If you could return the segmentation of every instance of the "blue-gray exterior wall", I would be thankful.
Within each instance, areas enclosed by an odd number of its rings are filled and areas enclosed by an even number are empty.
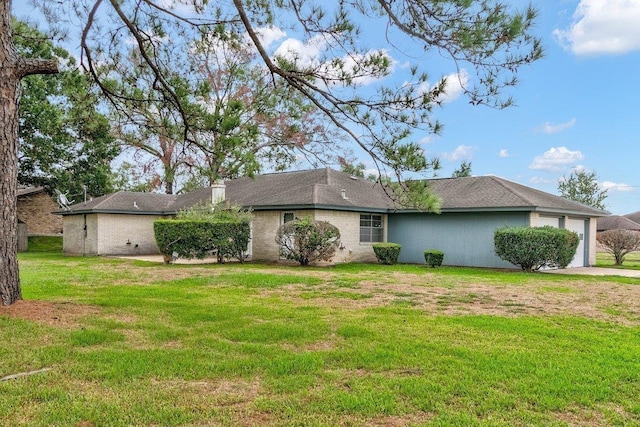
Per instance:
[[[495,229],[505,226],[528,226],[530,222],[530,212],[489,212],[487,213],[444,213],[440,214],[426,213],[402,213],[390,214],[388,220],[388,241],[398,243],[402,245],[399,262],[408,263],[424,263],[424,251],[428,249],[437,249],[444,252],[444,265],[487,267],[494,268],[515,268],[516,266],[500,259],[494,252],[493,238]]]

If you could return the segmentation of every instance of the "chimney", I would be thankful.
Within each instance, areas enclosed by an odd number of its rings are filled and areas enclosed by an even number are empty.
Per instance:
[[[223,180],[217,180],[211,187],[211,199],[213,204],[216,204],[225,200],[226,197],[225,192],[226,186]]]

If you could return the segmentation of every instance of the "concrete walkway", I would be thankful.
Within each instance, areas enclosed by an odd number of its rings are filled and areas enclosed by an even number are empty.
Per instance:
[[[164,259],[162,255],[140,255],[138,256],[117,256],[116,258],[132,260],[146,261],[151,262],[164,263]],[[202,259],[193,258],[195,259],[178,258],[175,264],[212,264],[217,263],[217,259],[214,257],[210,257]]]
[[[552,274],[573,274],[582,275],[605,276],[614,276],[631,277],[640,278],[640,270],[621,269],[613,268],[591,267],[578,267],[574,268],[559,269],[547,270],[540,271],[542,272]]]

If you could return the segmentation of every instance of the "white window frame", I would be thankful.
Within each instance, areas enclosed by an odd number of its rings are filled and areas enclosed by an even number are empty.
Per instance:
[[[359,233],[360,231],[359,240],[361,244],[370,244],[382,242],[384,241],[384,217],[382,214],[362,213],[360,214]],[[374,240],[374,230],[379,230],[379,240]],[[362,225],[363,221],[369,221],[369,225]],[[366,238],[363,239],[364,234],[366,234]]]

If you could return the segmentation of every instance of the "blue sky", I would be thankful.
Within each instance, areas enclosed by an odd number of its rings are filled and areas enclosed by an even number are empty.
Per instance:
[[[614,214],[625,214],[640,211],[640,173],[634,169],[640,154],[640,111],[635,83],[640,66],[640,0],[534,0],[530,3],[540,11],[535,32],[543,41],[546,57],[519,71],[520,84],[512,91],[517,106],[504,110],[470,106],[465,97],[457,97],[454,90],[442,109],[435,109],[435,117],[445,125],[441,136],[417,135],[428,155],[440,157],[443,167],[437,176],[448,177],[464,161],[472,162],[472,175],[495,175],[555,194],[560,179],[578,168],[596,172],[601,186],[608,189],[607,209]],[[322,47],[303,43],[279,29],[269,29],[263,35],[274,52],[289,49],[311,55]],[[14,2],[14,12],[21,17],[32,9],[21,2]],[[445,76],[454,71],[443,66],[433,71]],[[515,0],[510,3],[519,7],[526,6],[529,1]],[[365,158],[361,158],[368,167],[374,166]]]
[[[424,147],[428,152],[441,158],[443,166],[439,176],[449,176],[462,160],[471,161],[473,175],[496,175],[557,195],[558,180],[570,174],[574,167],[596,172],[602,188],[608,188],[607,209],[614,214],[625,214],[640,211],[640,172],[636,169],[640,153],[640,111],[635,77],[640,69],[640,0],[540,1],[532,2],[540,12],[536,32],[543,40],[546,57],[519,72],[520,84],[513,93],[517,106],[504,110],[469,106],[462,97],[435,113],[445,126],[442,136],[431,139]]]

